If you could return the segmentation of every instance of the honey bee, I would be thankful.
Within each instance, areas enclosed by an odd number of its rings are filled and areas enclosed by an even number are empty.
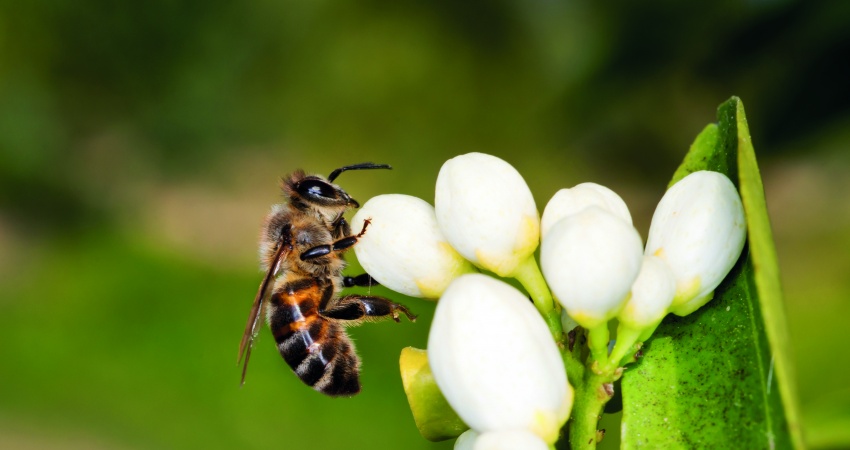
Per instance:
[[[343,215],[350,208],[359,208],[359,203],[333,182],[344,170],[391,169],[389,165],[362,163],[336,169],[326,179],[317,175],[308,175],[299,170],[284,178],[281,187],[289,203],[274,205],[267,217],[261,232],[259,253],[262,269],[266,272],[255,298],[240,345],[238,362],[243,362],[242,379],[243,385],[252,348],[258,332],[260,316],[264,314],[283,358],[304,383],[329,396],[352,396],[361,390],[359,379],[360,361],[344,327],[390,317],[398,323],[401,312],[414,322],[416,317],[404,306],[385,298],[368,295],[338,295],[344,287],[378,285],[368,274],[352,277],[341,274],[346,265],[342,255],[363,236],[369,224],[366,219],[361,232],[354,236]]]

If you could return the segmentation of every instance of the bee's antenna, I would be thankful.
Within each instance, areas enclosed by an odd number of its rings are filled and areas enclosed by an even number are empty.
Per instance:
[[[342,172],[350,170],[375,169],[392,169],[391,165],[385,164],[380,164],[370,163],[361,163],[342,167],[335,170],[328,176],[328,181],[333,182]]]

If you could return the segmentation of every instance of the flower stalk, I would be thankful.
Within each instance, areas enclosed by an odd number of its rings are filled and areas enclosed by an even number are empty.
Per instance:
[[[560,313],[557,309],[551,293],[540,269],[535,259],[532,255],[519,265],[514,273],[514,277],[519,281],[530,296],[536,308],[544,318],[557,343],[563,340],[563,331],[560,318]]]
[[[598,423],[601,417],[604,406],[613,396],[613,388],[608,389],[604,386],[611,386],[614,381],[608,376],[587,371],[587,376],[576,388],[577,395],[575,401],[569,429],[571,448],[576,449],[582,449],[595,448],[603,436],[598,429]]]
[[[639,350],[641,338],[644,331],[620,324],[617,330],[616,341],[609,357],[608,363],[605,367],[605,371],[612,371],[619,367],[624,367],[626,358],[630,358]]]
[[[588,330],[588,344],[590,348],[592,358],[591,369],[594,370],[600,370],[600,369],[608,366],[608,345],[610,336],[607,323],[603,323]]]
[[[574,342],[572,349],[564,353],[564,362],[568,369],[568,376],[575,388],[575,398],[571,417],[568,423],[570,447],[574,449],[594,449],[605,434],[598,429],[598,424],[603,412],[604,406],[614,396],[614,384],[622,375],[622,368],[600,363],[592,354],[592,341],[597,340],[600,344],[603,338],[607,336],[607,331],[599,328],[594,331],[578,328],[570,333],[570,340]],[[585,339],[588,341],[588,347],[577,345]]]

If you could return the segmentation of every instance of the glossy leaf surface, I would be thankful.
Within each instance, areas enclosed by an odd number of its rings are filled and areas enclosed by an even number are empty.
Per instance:
[[[735,96],[718,108],[718,125],[710,125],[698,136],[672,181],[671,185],[690,173],[701,170],[712,170],[726,174],[740,190],[747,219],[748,241],[738,262],[715,292],[714,299],[702,308],[686,317],[668,316],[645,346],[643,359],[627,369],[622,380],[623,399],[622,448],[802,448],[802,440],[796,402],[776,255],[765,203],[764,193],[742,103]]]

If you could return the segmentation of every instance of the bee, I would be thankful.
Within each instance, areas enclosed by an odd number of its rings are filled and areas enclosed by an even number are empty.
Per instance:
[[[283,358],[304,383],[329,396],[352,396],[362,389],[359,381],[360,361],[344,327],[391,317],[397,323],[401,313],[413,322],[417,318],[404,306],[385,298],[368,295],[339,295],[344,287],[378,285],[368,273],[353,277],[341,274],[346,265],[342,255],[365,233],[369,224],[368,218],[359,233],[353,236],[344,215],[349,208],[359,208],[359,203],[333,182],[344,171],[369,169],[391,169],[390,165],[362,163],[336,169],[326,178],[299,170],[282,179],[281,188],[289,203],[274,205],[265,220],[260,237],[259,255],[262,270],[266,271],[253,303],[239,349],[238,363],[243,363],[242,376],[243,385],[251,352],[258,333],[260,317],[264,314]]]

